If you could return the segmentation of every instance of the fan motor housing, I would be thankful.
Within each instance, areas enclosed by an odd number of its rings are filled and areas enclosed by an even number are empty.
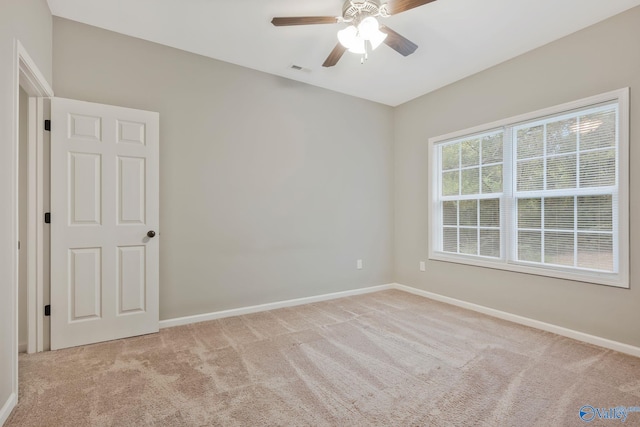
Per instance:
[[[376,0],[348,0],[344,2],[342,15],[345,22],[359,21],[369,16],[387,15],[384,12],[384,8],[381,8],[380,2]]]

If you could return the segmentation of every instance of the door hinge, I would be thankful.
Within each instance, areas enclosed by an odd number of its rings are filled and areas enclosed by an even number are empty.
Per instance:
[[[45,305],[44,310],[44,315],[46,316],[50,316],[51,312],[51,305]]]
[[[51,214],[52,213],[49,212],[45,213],[44,219],[45,223],[50,224],[51,222]]]
[[[46,131],[50,131],[51,129],[51,120],[45,120],[44,123],[44,130]]]

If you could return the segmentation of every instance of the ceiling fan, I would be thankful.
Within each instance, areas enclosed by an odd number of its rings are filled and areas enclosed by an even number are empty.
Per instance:
[[[343,5],[342,16],[274,17],[271,22],[275,26],[285,26],[319,24],[347,23],[350,25],[338,32],[338,42],[323,64],[324,68],[336,65],[346,50],[362,55],[361,62],[367,59],[368,53],[376,48],[383,42],[404,56],[410,55],[417,49],[417,45],[391,29],[378,23],[377,17],[385,18],[429,3],[436,0],[391,0],[383,4],[378,0],[346,0]]]

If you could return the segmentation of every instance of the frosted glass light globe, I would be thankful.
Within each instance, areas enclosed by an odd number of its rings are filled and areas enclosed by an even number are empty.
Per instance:
[[[361,37],[366,40],[371,40],[375,35],[379,33],[379,25],[377,20],[373,17],[369,16],[362,20],[358,26],[358,32]]]
[[[351,25],[342,30],[338,31],[337,36],[339,41],[345,48],[350,49],[354,43],[358,35],[358,31],[355,26]]]

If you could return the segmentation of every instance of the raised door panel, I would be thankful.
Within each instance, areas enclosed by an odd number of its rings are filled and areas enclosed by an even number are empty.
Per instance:
[[[69,249],[69,280],[70,302],[69,319],[71,322],[92,319],[96,319],[101,317],[102,298],[102,252],[101,248],[80,248],[80,249]]]
[[[134,122],[122,120],[117,120],[117,133],[118,143],[125,143],[134,144],[145,145],[146,137],[146,127],[145,123]]]
[[[81,114],[68,114],[68,138],[73,139],[96,142],[102,140],[102,121],[101,117],[80,115]]]
[[[120,315],[146,311],[146,305],[145,297],[146,293],[146,250],[144,245],[139,246],[119,247],[117,260],[118,294],[118,314]]]
[[[117,219],[119,225],[134,224],[146,224],[146,219],[145,211],[146,209],[146,175],[145,158],[118,156],[117,193],[118,209]]]
[[[77,153],[69,152],[68,169],[69,225],[97,225],[101,224],[102,200],[102,186],[101,155],[89,153]]]

